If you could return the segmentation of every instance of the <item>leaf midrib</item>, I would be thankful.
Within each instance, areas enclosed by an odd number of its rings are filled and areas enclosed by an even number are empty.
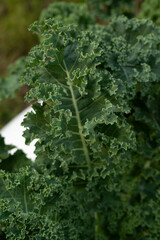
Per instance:
[[[83,148],[84,153],[87,163],[89,170],[90,168],[90,159],[88,149],[86,144],[85,139],[82,133],[83,129],[81,121],[79,112],[76,98],[74,93],[73,86],[71,79],[70,74],[67,68],[65,61],[64,60],[64,64],[67,77],[68,83],[69,88],[71,93],[73,105],[75,110],[75,114],[77,121],[79,133],[81,140]]]

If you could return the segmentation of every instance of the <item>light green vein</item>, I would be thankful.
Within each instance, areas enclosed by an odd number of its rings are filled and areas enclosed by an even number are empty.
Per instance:
[[[71,93],[73,105],[75,110],[76,116],[79,132],[79,133],[81,140],[83,148],[84,154],[85,157],[88,165],[89,170],[90,168],[90,159],[88,149],[86,144],[85,139],[82,133],[83,129],[81,122],[81,121],[78,108],[77,101],[74,93],[73,86],[71,79],[70,74],[67,68],[65,61],[64,60],[64,64],[66,71],[66,72],[68,83],[69,88]]]

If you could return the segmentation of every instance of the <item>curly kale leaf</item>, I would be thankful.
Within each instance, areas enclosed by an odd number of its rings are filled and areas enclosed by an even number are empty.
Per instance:
[[[53,20],[49,20],[45,26],[37,26],[37,31],[42,33],[43,42],[37,47],[32,50],[28,59],[29,65],[28,70],[24,78],[27,84],[35,86],[30,92],[28,96],[28,100],[32,100],[36,98],[43,101],[45,103],[41,109],[36,105],[34,109],[37,114],[29,114],[29,120],[24,120],[24,126],[33,125],[31,138],[38,137],[40,140],[40,145],[42,144],[48,148],[52,149],[50,153],[54,159],[57,159],[65,165],[72,164],[76,169],[76,165],[80,165],[84,168],[102,167],[104,163],[108,165],[113,158],[111,169],[117,161],[117,156],[122,157],[127,150],[134,148],[135,142],[134,134],[122,113],[128,112],[130,108],[122,105],[121,101],[114,100],[113,93],[108,91],[108,86],[112,78],[111,74],[107,69],[101,70],[102,57],[104,58],[103,46],[100,41],[96,41],[97,33],[83,32],[78,35],[75,29],[70,26],[67,29],[60,25],[54,24]],[[100,34],[104,35],[104,28],[100,28]],[[106,33],[105,36],[109,39],[110,37],[105,28]],[[39,126],[43,123],[43,129]],[[123,90],[120,89],[123,97]],[[27,136],[30,130],[27,130]],[[34,31],[36,26],[34,25]]]
[[[57,159],[66,166],[75,164],[90,168],[97,166],[101,168],[105,163],[113,168],[124,154],[130,155],[131,149],[135,149],[135,134],[133,127],[126,116],[136,110],[132,103],[139,91],[142,96],[147,94],[153,84],[159,81],[159,43],[160,39],[158,38],[159,30],[149,21],[128,20],[125,18],[120,18],[116,20],[107,28],[100,26],[94,27],[92,32],[82,32],[77,34],[76,29],[70,26],[66,28],[57,24],[52,20],[47,20],[46,25],[38,26],[33,24],[33,29],[40,33],[43,40],[41,44],[32,50],[28,59],[29,68],[24,77],[26,83],[35,87],[30,92],[28,96],[28,100],[33,100],[36,98],[44,102],[43,107],[35,106],[35,110],[36,114],[30,113],[29,118],[24,121],[25,126],[32,124],[34,128],[26,131],[28,142],[35,138],[39,138],[40,142],[36,146],[43,144],[45,150],[49,151],[49,156]],[[43,129],[40,128],[43,122]]]

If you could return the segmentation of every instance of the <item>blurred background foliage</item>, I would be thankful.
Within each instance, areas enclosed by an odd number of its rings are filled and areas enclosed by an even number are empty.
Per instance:
[[[159,26],[160,26],[160,0],[145,0],[142,4],[141,10],[138,16],[138,17],[142,18],[146,18],[150,19],[156,24]]]
[[[13,62],[20,57],[27,55],[28,51],[38,42],[37,36],[28,31],[29,25],[39,18],[43,8],[44,9],[47,8],[51,3],[58,2],[62,2],[62,0],[1,0],[0,3],[0,70],[0,76],[4,76],[7,75],[7,65]],[[98,23],[107,25],[110,20],[111,20],[113,15],[118,15],[123,14],[129,17],[148,18],[152,20],[157,24],[160,25],[160,0],[115,0],[86,0],[88,7],[89,11],[92,11],[92,14],[95,18]],[[27,90],[26,85],[17,90],[15,98],[4,100],[0,102],[0,129],[5,124],[18,113],[28,105],[24,101],[24,96]],[[53,11],[53,5],[48,9],[50,9],[53,15],[55,14],[60,15],[60,19],[64,17],[63,9]],[[81,3],[85,3],[85,0],[65,0],[65,2]],[[41,17],[44,15],[42,13]],[[70,22],[72,19],[70,17]]]

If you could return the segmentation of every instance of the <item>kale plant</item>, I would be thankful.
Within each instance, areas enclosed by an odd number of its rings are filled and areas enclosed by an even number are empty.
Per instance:
[[[20,78],[23,78],[23,82],[31,87],[26,97],[28,102],[40,100],[42,105],[38,103],[33,104],[34,112],[28,113],[22,124],[27,128],[24,134],[26,143],[30,143],[33,139],[38,138],[35,152],[37,157],[33,164],[24,156],[10,169],[4,165],[6,159],[12,163],[8,152],[12,146],[5,146],[2,138],[0,142],[2,151],[0,151],[0,188],[0,239],[19,240],[82,240],[134,240],[160,240],[160,194],[160,172],[159,161],[160,149],[159,145],[160,133],[160,114],[158,105],[160,98],[160,29],[148,20],[127,19],[125,16],[114,19],[108,26],[93,24],[86,28],[62,23],[52,18],[32,24],[31,30],[39,36],[40,43],[31,50],[25,61],[25,68]]]

